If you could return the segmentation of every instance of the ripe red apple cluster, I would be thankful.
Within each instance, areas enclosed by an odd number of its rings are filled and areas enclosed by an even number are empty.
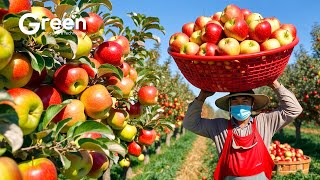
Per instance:
[[[281,144],[278,140],[274,140],[271,144],[269,148],[269,152],[271,157],[275,162],[280,161],[286,161],[291,162],[307,160],[308,158],[308,157],[304,155],[303,151],[300,149],[296,149],[292,147],[287,143]]]
[[[211,56],[230,56],[234,55],[255,53],[270,50],[284,46],[292,42],[296,37],[296,29],[294,25],[290,24],[281,24],[278,18],[273,17],[263,18],[262,15],[256,12],[252,12],[248,9],[242,9],[235,5],[232,4],[225,7],[224,11],[215,13],[210,17],[204,16],[200,16],[193,22],[188,22],[182,26],[182,32],[174,33],[171,37],[169,43],[169,47],[171,51],[188,55]]]

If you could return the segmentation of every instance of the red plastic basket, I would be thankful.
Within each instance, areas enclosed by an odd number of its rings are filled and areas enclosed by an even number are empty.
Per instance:
[[[291,43],[283,47],[257,53],[237,55],[235,56],[208,56],[188,55],[172,52],[168,48],[168,53],[172,56],[183,75],[190,83],[196,87],[207,91],[216,92],[238,92],[256,88],[270,84],[280,76],[284,70],[288,62],[294,47],[298,44],[299,40],[298,37]]]

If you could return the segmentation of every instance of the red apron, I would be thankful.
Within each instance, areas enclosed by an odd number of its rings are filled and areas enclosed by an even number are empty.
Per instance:
[[[214,180],[223,180],[225,177],[230,176],[242,177],[245,176],[252,176],[264,172],[267,178],[271,180],[271,176],[274,165],[274,163],[270,156],[268,151],[260,135],[256,129],[256,121],[254,118],[252,125],[252,133],[248,135],[243,137],[233,134],[232,129],[231,121],[228,122],[228,132],[226,140],[223,148],[222,153],[217,165],[214,175]],[[238,147],[243,147],[235,150],[232,146],[232,138],[237,146]]]

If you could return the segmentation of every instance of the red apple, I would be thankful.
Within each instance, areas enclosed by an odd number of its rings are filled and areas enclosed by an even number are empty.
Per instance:
[[[32,133],[38,126],[43,110],[43,106],[42,102],[40,98],[37,94],[30,90],[22,88],[14,88],[7,91],[10,94],[13,99],[15,104],[13,106],[15,110],[17,113],[19,120],[19,126],[22,130],[24,135],[27,135]]]
[[[276,153],[277,155],[276,150],[272,150],[271,153],[271,154],[276,155]]]
[[[21,173],[16,162],[12,159],[8,157],[0,157],[0,170],[1,178],[4,180],[23,180],[22,177]]]
[[[189,39],[191,43],[192,42],[198,44],[200,46],[203,42],[201,37],[202,35],[202,31],[200,30],[196,30],[198,31],[194,31],[190,37]]]
[[[75,99],[72,99],[70,103],[68,104],[54,117],[53,122],[57,123],[65,119],[70,118],[72,119],[65,125],[61,132],[67,132],[69,128],[78,122],[82,122],[86,121],[86,117],[84,111],[84,107],[83,103],[79,100]]]
[[[65,64],[59,68],[54,74],[53,81],[55,85],[61,92],[71,95],[75,95],[80,93],[84,90],[85,90],[88,84],[89,79],[88,74],[85,69],[82,68],[77,65],[73,64]]]
[[[134,85],[135,85],[133,80],[128,77],[123,77],[120,81],[117,77],[113,76],[109,78],[107,83],[109,84],[107,85],[114,85],[116,86],[122,91],[123,95],[122,97],[125,98],[129,98],[131,95],[132,89],[133,91]],[[115,95],[116,97],[120,98],[120,96]]]
[[[276,140],[274,141],[273,142],[273,143],[279,146],[280,144],[281,143],[277,140]]]
[[[278,29],[280,28],[280,23],[279,19],[275,18],[276,17],[273,17],[269,18],[264,18],[264,20],[268,21],[270,23],[271,27],[271,33],[272,33]]]
[[[132,118],[139,118],[143,113],[143,108],[140,102],[135,102],[137,103],[132,104],[131,103],[129,108],[127,107],[126,109],[129,114],[129,117]]]
[[[79,100],[83,103],[85,112],[89,117],[96,119],[103,119],[108,117],[109,115],[109,111],[112,107],[113,103],[111,96],[108,91],[106,87],[100,84],[95,84],[86,89],[81,95]]]
[[[217,12],[211,16],[211,19],[219,22],[221,21],[221,18],[222,12]]]
[[[190,23],[185,23],[182,27],[182,32],[188,36],[190,37],[191,35],[194,31],[195,27],[195,23],[193,22],[188,22]]]
[[[53,180],[57,180],[58,178],[57,171],[55,165],[55,164],[48,159],[46,158],[37,158],[39,159],[35,159],[28,161],[23,162],[19,164],[19,168],[21,172],[22,176],[24,180],[38,179]]]
[[[210,17],[204,16],[200,16],[196,19],[195,24],[195,31],[200,30],[202,30],[209,21],[212,20]]]
[[[281,46],[284,46],[291,43],[294,39],[290,31],[281,28],[277,30],[273,33],[272,34],[270,38],[274,38],[278,40]]]
[[[249,26],[251,22],[255,21],[259,21],[263,20],[263,18],[261,14],[257,13],[252,13],[246,17],[245,20]]]
[[[49,85],[43,85],[33,91],[41,98],[41,100],[43,104],[44,109],[46,109],[51,105],[58,104],[62,103],[62,98],[59,92],[53,87]]]
[[[39,72],[38,72],[34,70],[33,71],[31,78],[27,84],[26,86],[33,89],[34,88],[36,88],[40,86],[41,84],[45,79],[47,75],[47,70],[45,69],[43,69],[39,75]]]
[[[292,158],[290,157],[285,157],[285,161],[292,162]]]
[[[219,41],[218,45],[218,49],[219,55],[239,55],[240,53],[240,45],[238,41],[236,39],[232,38],[223,38],[223,39]]]
[[[102,18],[97,14],[92,12],[89,12],[88,15],[89,15],[88,17],[84,17],[84,19],[86,22],[86,30],[81,21],[79,25],[79,30],[83,32],[84,32],[89,35],[89,34],[93,34],[99,32],[100,29],[103,28],[104,24],[104,22]]]
[[[227,21],[224,25],[224,31],[227,37],[231,37],[234,38],[239,41],[242,41],[246,39],[248,35],[249,29],[249,27],[245,21],[245,20],[238,18],[236,19],[231,19]]]
[[[138,140],[139,143],[143,145],[149,146],[153,144],[152,143],[155,141],[156,135],[156,131],[154,129],[150,130],[145,129],[141,129],[139,133]]]
[[[121,71],[122,70],[124,78],[125,77],[127,77],[129,75],[130,69],[131,68],[129,64],[125,62],[123,62],[123,63],[120,67]]]
[[[14,53],[10,61],[0,72],[1,81],[0,82],[0,88],[6,87],[7,88],[16,88],[25,86],[30,80],[32,76],[33,71],[30,60],[27,57],[20,53]]]
[[[202,29],[201,34],[201,39],[204,43],[205,42],[216,44],[219,42],[223,35],[223,31],[222,27],[218,25],[215,23],[209,23]]]
[[[242,10],[241,8],[241,11],[243,15],[244,19],[248,19],[246,18],[251,14],[253,13],[248,9],[243,8]]]
[[[216,44],[210,43],[203,43],[200,47],[198,54],[198,55],[205,56],[213,56],[217,55],[218,47]]]
[[[111,37],[108,41],[113,41],[117,43],[122,46],[123,50],[123,55],[128,55],[130,52],[130,44],[128,40],[125,36],[115,36]]]
[[[189,42],[189,36],[184,33],[180,32],[173,34],[170,38],[169,42],[170,50],[174,52],[180,52],[181,47],[187,42]]]
[[[122,46],[117,43],[113,41],[108,41],[103,43],[98,46],[94,53],[94,58],[100,62],[102,64],[103,64],[107,63],[115,66],[119,66],[122,65],[123,61],[122,57],[123,51],[123,50]]]
[[[129,143],[127,147],[128,147],[128,152],[129,154],[137,157],[142,153],[142,149],[140,145],[134,141],[133,141]]]
[[[296,153],[298,153],[302,155],[303,155],[303,151],[300,149],[296,149]]]
[[[265,41],[270,37],[271,33],[271,26],[269,22],[267,21],[259,20],[257,21],[252,21],[249,25],[249,36],[251,39],[256,41],[260,43]]]
[[[259,43],[253,40],[245,40],[241,42],[240,45],[240,54],[244,54],[255,53],[260,52],[260,47]]]
[[[261,44],[260,43],[260,47],[261,51],[269,50],[273,49],[278,48],[281,46],[278,40],[273,38],[272,38],[270,39],[269,39],[265,41]]]
[[[283,24],[279,27],[282,29],[285,29],[289,31],[291,34],[294,40],[296,37],[297,31],[295,26],[292,24]]]
[[[138,98],[139,102],[143,105],[154,105],[158,103],[158,90],[153,86],[143,86],[145,87],[141,87],[138,92]]]
[[[180,54],[195,55],[198,53],[200,47],[199,46],[199,45],[193,42],[188,42],[186,43],[181,47]]]
[[[31,11],[31,1],[29,0],[9,0],[10,3],[9,6],[8,10],[7,10],[0,8],[0,23],[2,20],[3,16],[7,14],[7,13],[11,13],[16,14],[23,11]]]
[[[233,4],[229,4],[231,5],[226,6],[223,12],[222,13],[221,18],[220,18],[223,23],[225,23],[230,20],[234,18],[237,18],[244,19],[243,15],[240,8],[237,6]]]
[[[89,173],[86,176],[90,178],[97,179],[103,175],[104,171],[108,169],[110,163],[108,158],[104,154],[97,152],[91,151],[90,154],[92,158],[92,168],[91,168]]]

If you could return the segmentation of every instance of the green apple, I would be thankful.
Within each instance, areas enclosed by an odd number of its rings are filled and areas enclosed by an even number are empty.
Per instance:
[[[116,130],[120,130],[124,128],[127,124],[128,118],[129,120],[129,115],[127,111],[120,109],[113,109],[113,107],[110,111],[110,115],[106,118],[108,119],[101,121],[106,124],[105,121],[107,121],[107,124],[111,126],[112,128]]]
[[[16,163],[13,159],[6,157],[0,157],[0,179],[5,180],[22,180],[22,176],[17,164]]]
[[[0,88],[6,87],[7,88],[16,88],[25,86],[30,80],[32,76],[33,70],[31,63],[27,57],[20,53],[15,53],[10,61],[5,67],[5,68],[0,71]]]
[[[39,159],[35,159],[23,162],[18,165],[20,166],[18,166],[21,172],[23,179],[27,180],[30,179],[38,179],[53,180],[57,180],[58,175],[57,174],[57,170],[53,162],[46,158],[37,158]]]
[[[120,167],[124,168],[125,167],[129,167],[130,165],[130,160],[127,158],[125,158],[119,161],[119,163]]]
[[[131,142],[135,137],[137,133],[137,128],[134,126],[127,124],[123,129],[118,132],[118,135],[120,139],[127,142]]]
[[[15,104],[13,106],[17,113],[19,120],[19,125],[22,130],[24,135],[27,135],[32,133],[38,126],[42,112],[43,112],[43,104],[40,98],[37,94],[30,90],[23,88],[14,88],[7,91],[11,96],[13,99]]]
[[[138,157],[139,162],[140,161],[143,161],[145,157],[144,154],[140,154]]]
[[[61,56],[66,58],[68,59],[78,59],[83,56],[87,56],[89,55],[92,48],[92,42],[89,36],[85,34],[85,33],[78,30],[74,30],[74,32],[77,36],[78,40],[78,46],[76,52],[76,54],[74,58],[73,57],[72,53],[61,53]]]
[[[13,39],[11,35],[7,30],[2,27],[0,27],[0,62],[0,70],[4,68],[9,62],[10,61],[14,51],[14,43]]]
[[[93,164],[93,160],[91,155],[90,155],[88,151],[80,151],[80,154],[70,153],[71,152],[66,153],[66,158],[71,161],[71,164],[69,168],[67,169],[62,170],[61,172],[66,178],[73,179],[80,179],[84,177],[89,173],[91,169]]]

